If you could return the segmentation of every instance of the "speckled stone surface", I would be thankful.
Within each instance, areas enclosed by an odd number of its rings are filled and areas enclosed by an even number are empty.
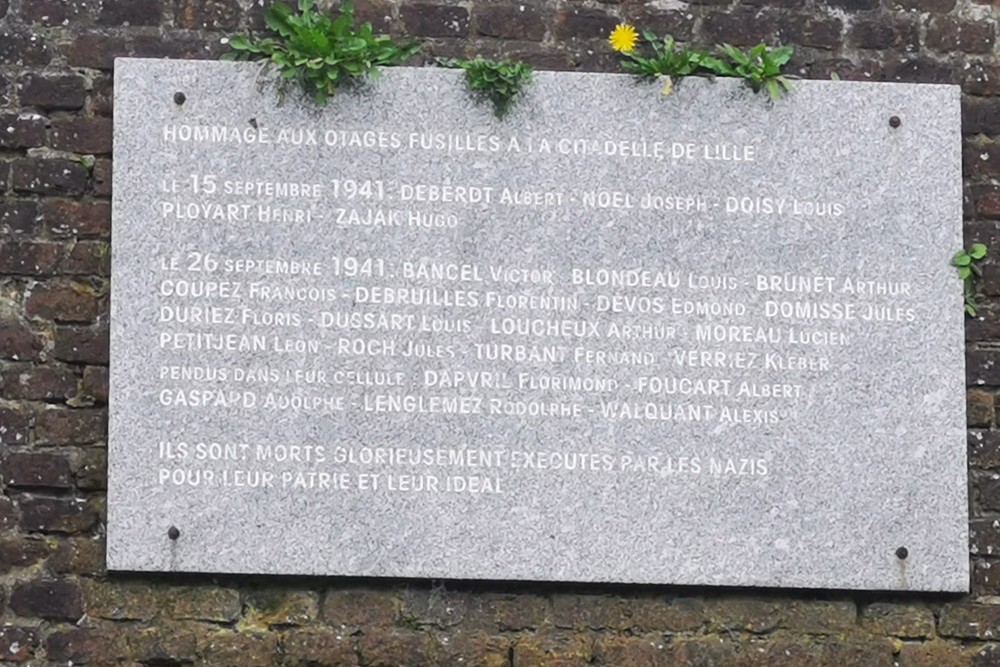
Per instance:
[[[115,70],[115,144],[108,538],[108,568],[124,570],[660,583],[703,585],[966,591],[968,562],[962,295],[949,258],[962,243],[959,93],[955,86],[802,81],[776,105],[733,81],[685,80],[670,97],[627,76],[543,72],[505,122],[467,95],[459,72],[435,69],[397,69],[320,109],[289,91],[280,105],[271,74],[256,64],[119,59]]]

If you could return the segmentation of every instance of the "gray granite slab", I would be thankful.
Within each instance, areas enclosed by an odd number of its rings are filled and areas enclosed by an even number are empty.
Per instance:
[[[301,574],[949,591],[967,591],[968,567],[962,293],[949,258],[962,245],[959,92],[952,86],[799,81],[790,97],[775,104],[730,80],[685,80],[670,97],[625,75],[542,72],[504,123],[468,96],[458,71],[400,68],[320,109],[291,92],[279,103],[272,74],[256,64],[121,59],[116,68],[108,567],[114,570]]]

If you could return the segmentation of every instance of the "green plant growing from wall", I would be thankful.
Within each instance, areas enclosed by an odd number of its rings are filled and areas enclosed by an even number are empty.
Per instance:
[[[277,65],[284,80],[297,82],[318,104],[324,104],[340,88],[357,82],[378,71],[378,67],[399,64],[418,52],[421,45],[411,42],[397,44],[389,36],[375,35],[369,22],[356,25],[353,4],[345,1],[338,16],[330,16],[317,9],[314,0],[299,0],[297,12],[284,3],[273,3],[264,12],[265,23],[277,37],[235,36],[229,42],[232,51],[222,57],[231,60],[269,60]]]
[[[669,94],[672,90],[674,80],[682,77],[700,74],[740,78],[744,79],[756,93],[765,89],[773,99],[778,100],[783,92],[791,89],[791,84],[781,71],[793,56],[793,49],[787,46],[771,48],[762,43],[745,52],[728,44],[719,47],[721,58],[706,51],[678,45],[671,36],[660,37],[648,30],[642,31],[642,40],[652,48],[652,55],[644,55],[637,50],[641,38],[633,25],[622,23],[617,26],[607,38],[612,48],[622,54],[621,66],[624,70],[647,80],[665,80],[664,94]]]
[[[719,60],[713,70],[717,75],[743,78],[755,92],[765,89],[773,100],[779,100],[785,91],[791,91],[792,85],[782,73],[783,68],[790,60],[794,52],[793,48],[787,46],[772,48],[762,43],[753,47],[747,52],[725,43],[721,48],[728,60]]]
[[[438,61],[444,66],[464,69],[467,84],[470,90],[492,103],[496,117],[501,119],[505,117],[516,103],[516,99],[532,80],[533,70],[531,66],[523,62],[507,60],[496,61],[478,57],[474,59],[452,59]]]
[[[669,94],[672,90],[674,80],[695,74],[701,71],[714,71],[723,64],[706,52],[678,45],[674,39],[668,35],[661,38],[651,31],[645,30],[642,34],[642,40],[652,48],[652,55],[648,57],[641,54],[634,47],[634,43],[630,46],[624,41],[629,50],[621,50],[623,59],[621,63],[622,68],[644,80],[655,80],[664,82],[663,94]]]
[[[952,265],[957,268],[959,278],[964,282],[965,312],[972,317],[977,314],[978,305],[976,299],[977,283],[982,274],[979,262],[987,255],[988,249],[986,245],[979,243],[975,243],[967,249],[960,250],[952,259]]]

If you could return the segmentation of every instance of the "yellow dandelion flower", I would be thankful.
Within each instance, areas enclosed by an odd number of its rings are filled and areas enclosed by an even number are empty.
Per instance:
[[[611,46],[614,50],[623,53],[629,53],[633,51],[638,40],[638,35],[635,28],[631,25],[626,23],[621,23],[615,27],[608,39]]]

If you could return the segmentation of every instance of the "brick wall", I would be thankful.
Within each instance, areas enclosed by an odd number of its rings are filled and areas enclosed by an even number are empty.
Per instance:
[[[114,56],[213,58],[223,51],[221,36],[261,25],[261,8],[252,0],[0,0],[0,664],[61,665],[303,665],[316,666],[481,665],[515,667],[595,665],[975,667],[1000,666],[1000,572],[1000,430],[994,430],[1000,375],[1000,261],[987,266],[983,317],[967,322],[972,595],[964,597],[558,585],[522,585],[186,576],[107,577],[104,560],[112,88]],[[608,2],[481,0],[457,2],[366,0],[358,12],[384,30],[427,38],[428,55],[483,54],[517,55],[547,69],[611,70],[615,63],[602,38],[622,18],[694,43],[779,41],[797,46],[794,70],[805,77],[955,83],[962,84],[967,237],[1000,250],[1000,0],[667,0]]]

